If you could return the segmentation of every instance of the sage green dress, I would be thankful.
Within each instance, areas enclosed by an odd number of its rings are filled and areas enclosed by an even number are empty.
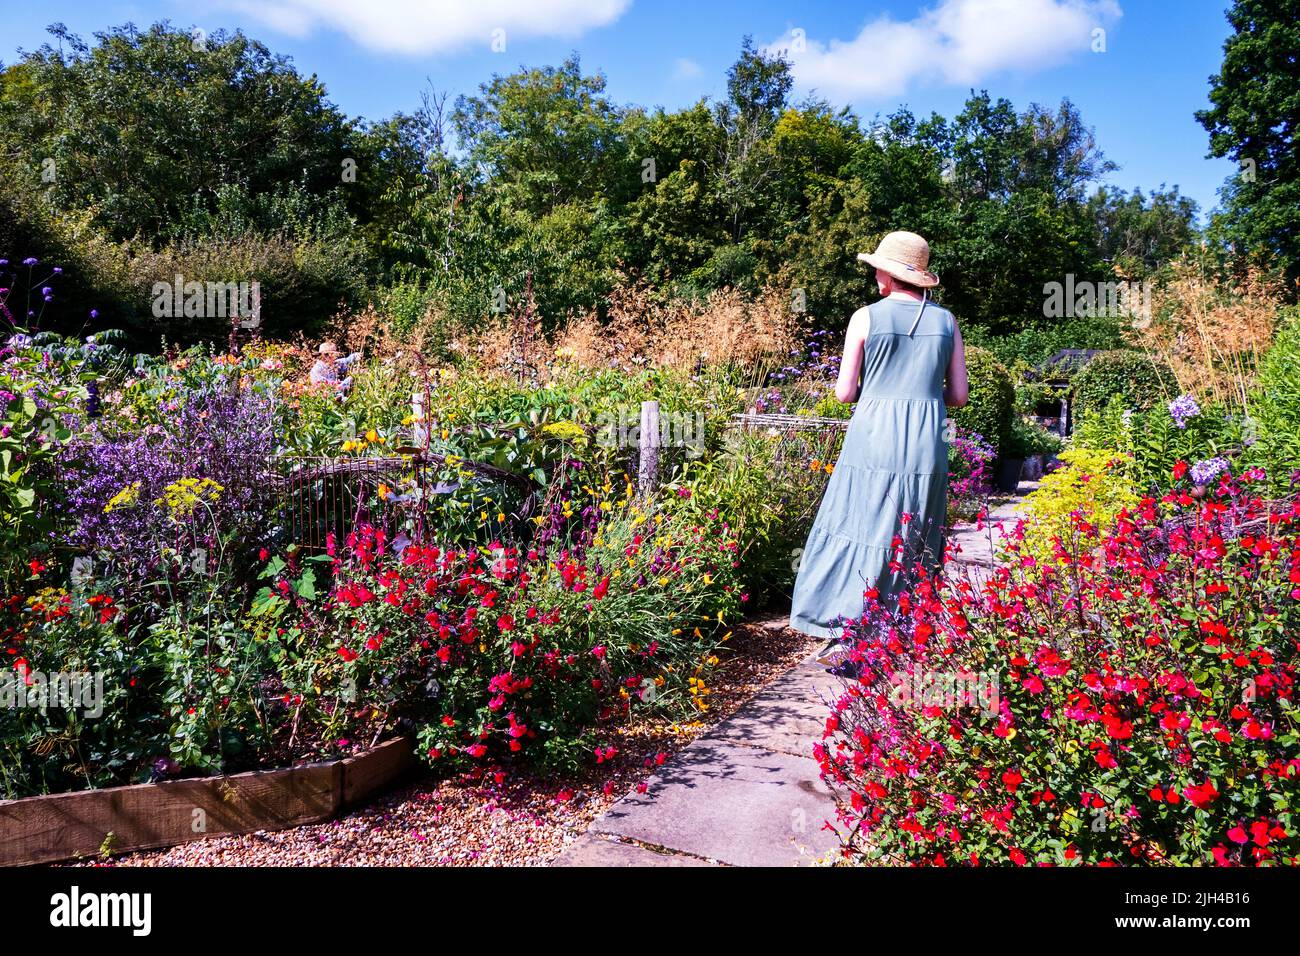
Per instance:
[[[860,618],[864,612],[864,594],[873,587],[886,607],[906,586],[909,568],[919,556],[933,568],[941,562],[946,511],[948,463],[943,392],[945,376],[954,345],[955,320],[949,311],[932,303],[888,298],[869,306],[870,327],[864,350],[860,392],[843,444],[801,558],[793,596],[791,627],[818,637],[840,637],[846,621]],[[906,543],[901,559],[891,544],[896,535]]]

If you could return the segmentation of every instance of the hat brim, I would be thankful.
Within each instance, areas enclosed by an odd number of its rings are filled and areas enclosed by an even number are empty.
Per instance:
[[[857,253],[857,259],[871,265],[908,284],[923,288],[928,288],[938,285],[940,281],[936,274],[926,271],[916,270],[899,261],[883,257],[870,253]]]

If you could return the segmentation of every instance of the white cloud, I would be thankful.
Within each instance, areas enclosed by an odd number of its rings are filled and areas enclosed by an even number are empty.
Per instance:
[[[940,0],[939,5],[921,11],[913,20],[897,21],[886,15],[868,22],[854,39],[823,42],[806,36],[796,26],[765,48],[770,51],[785,51],[800,86],[827,95],[856,99],[896,96],[917,85],[974,85],[997,73],[1012,71],[1027,72],[1056,66],[1075,54],[1092,49],[1094,29],[1110,27],[1123,15],[1117,0]]]
[[[682,57],[675,60],[673,73],[672,75],[674,80],[688,80],[697,78],[701,76],[703,72],[702,67],[695,61],[691,59]]]
[[[532,37],[577,37],[588,30],[615,22],[627,8],[632,0],[221,0],[222,5],[243,13],[279,31],[302,37],[322,28],[341,31],[361,45],[376,51],[409,55],[443,54],[478,44],[490,49],[496,30],[503,30],[507,52],[512,41]]]

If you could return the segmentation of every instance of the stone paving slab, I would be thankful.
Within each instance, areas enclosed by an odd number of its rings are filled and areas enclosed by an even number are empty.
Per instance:
[[[787,866],[809,861],[837,847],[835,835],[822,829],[823,822],[834,816],[834,803],[813,759],[731,743],[713,736],[696,740],[649,779],[647,794],[629,793],[592,824],[592,831],[630,838],[739,866]]]
[[[834,816],[834,801],[811,754],[829,713],[829,701],[839,694],[842,683],[809,659],[779,677],[727,719],[673,757],[649,779],[646,793],[628,793],[593,823],[586,834],[564,850],[552,865],[569,866],[699,866],[712,861],[741,866],[788,866],[808,863],[838,848],[838,838],[823,825]],[[990,574],[993,560],[989,531],[967,528],[956,532],[964,551],[949,573]],[[1024,507],[1019,496],[994,509],[987,522],[1013,524]],[[1020,496],[1037,486],[1032,482],[1021,482]],[[631,839],[665,850],[660,852],[627,842]],[[781,627],[785,622],[772,620],[762,626]]]
[[[679,853],[659,852],[589,831],[568,847],[551,865],[565,867],[622,867],[631,866],[704,867],[712,865],[709,861]]]
[[[813,746],[820,741],[832,701],[842,693],[843,683],[812,661],[805,661],[772,682],[764,691],[711,731],[706,736],[723,740],[811,758]]]
[[[986,577],[994,562],[995,546],[1013,530],[1017,522],[1025,513],[1024,496],[1038,487],[1038,482],[1021,481],[1015,497],[1003,502],[990,511],[982,527],[977,528],[973,525],[966,525],[956,529],[950,536],[950,541],[957,543],[961,548],[949,565],[949,574],[973,572],[976,578]],[[997,527],[999,522],[1004,526],[1001,530]]]

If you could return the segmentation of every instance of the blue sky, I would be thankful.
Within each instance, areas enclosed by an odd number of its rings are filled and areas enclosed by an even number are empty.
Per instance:
[[[1122,167],[1109,181],[1124,188],[1177,184],[1207,212],[1217,204],[1217,190],[1233,168],[1228,160],[1206,160],[1207,136],[1192,114],[1207,104],[1208,77],[1218,69],[1227,28],[1224,0],[896,0],[880,3],[749,0],[209,0],[199,3],[176,0],[53,0],[47,3],[6,5],[0,59],[11,63],[19,48],[34,49],[46,40],[45,26],[60,20],[82,36],[130,21],[142,26],[166,17],[176,25],[208,30],[241,28],[324,82],[330,98],[348,114],[376,118],[416,108],[426,81],[453,94],[473,92],[481,81],[524,65],[554,64],[576,50],[587,72],[602,71],[615,101],[673,108],[725,93],[725,73],[747,33],[758,43],[790,50],[800,94],[812,90],[869,118],[904,105],[919,114],[954,115],[972,87],[1009,98],[1018,109],[1032,102],[1055,105],[1064,95],[1074,100],[1107,156]]]

